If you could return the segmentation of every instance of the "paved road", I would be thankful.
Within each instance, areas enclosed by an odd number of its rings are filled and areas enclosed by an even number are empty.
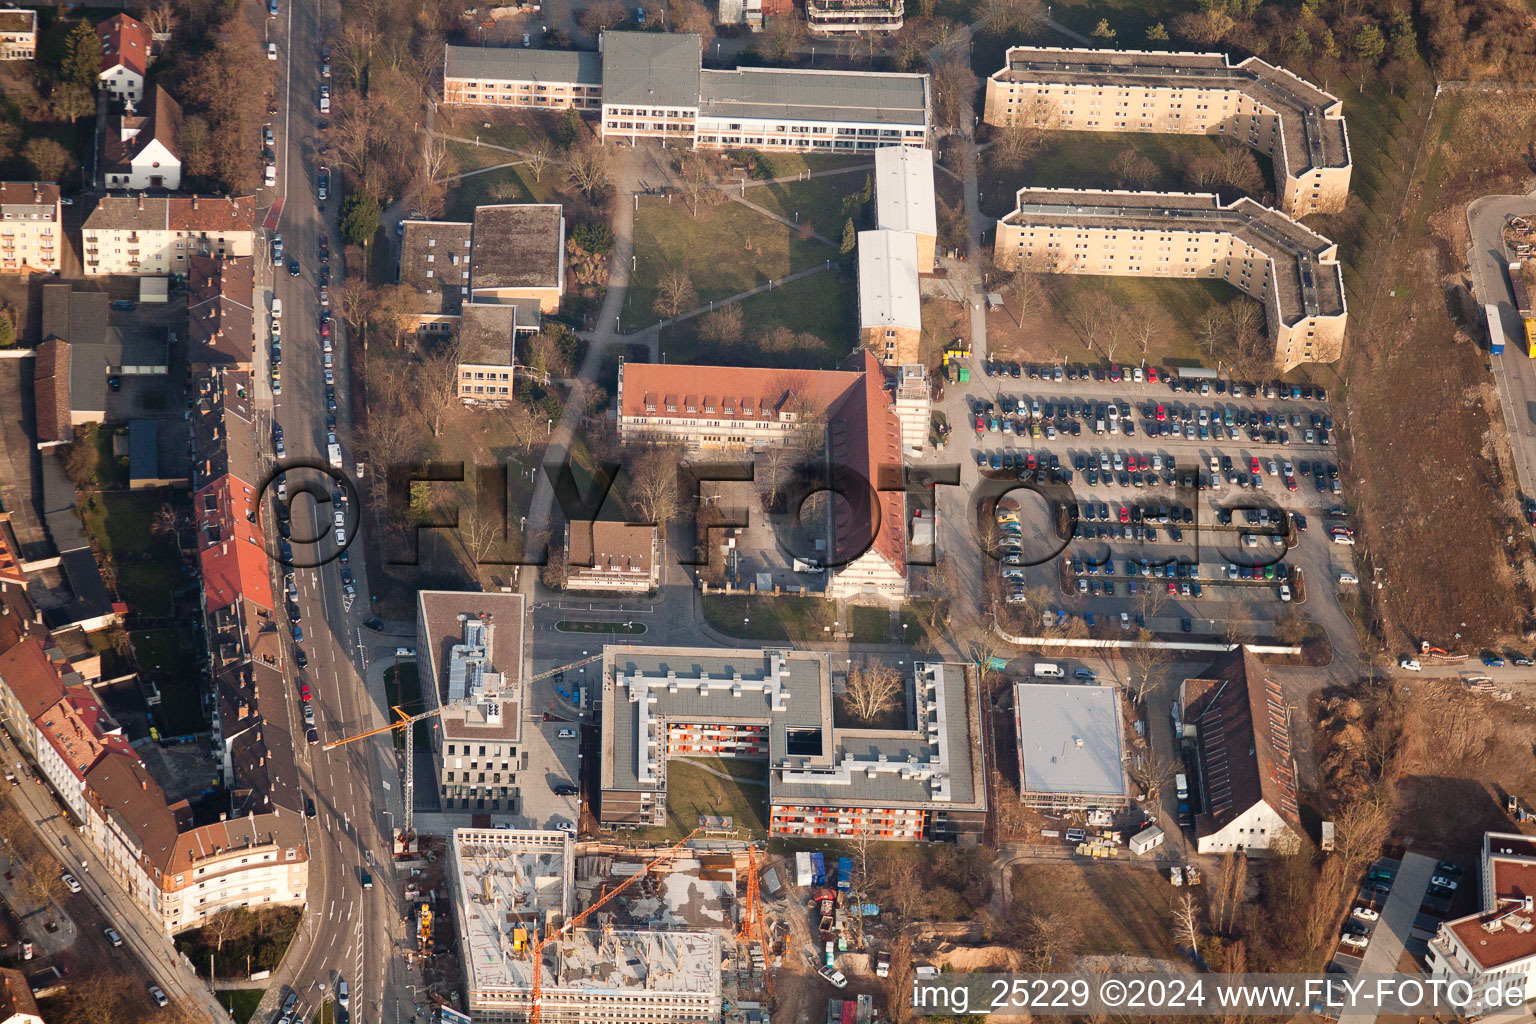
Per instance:
[[[317,1007],[344,977],[349,983],[355,1019],[390,1022],[411,1019],[410,1000],[402,1012],[399,998],[409,980],[392,951],[404,934],[392,869],[378,867],[389,862],[388,828],[400,813],[398,772],[387,739],[364,741],[327,752],[296,740],[302,788],[315,799],[317,817],[307,822],[311,856],[308,906],[302,930],[254,1020],[269,1019],[286,990],[298,991],[303,1007]],[[271,396],[271,421],[283,427],[289,458],[325,462],[327,431],[319,288],[319,236],[328,235],[332,252],[340,253],[333,215],[343,183],[333,174],[328,210],[319,205],[314,189],[327,135],[318,107],[320,49],[336,26],[340,8],[330,0],[295,0],[271,26],[284,60],[276,121],[279,186],[286,203],[278,229],[284,236],[284,268],[273,268],[270,258],[258,259],[259,285],[283,301],[282,392]],[[306,680],[314,691],[318,738],[323,742],[382,724],[384,701],[381,681],[370,691],[362,673],[372,653],[359,622],[369,614],[366,596],[353,600],[344,593],[338,564],[294,571],[308,664],[301,672],[288,654],[293,681]],[[294,538],[323,537],[323,545],[294,544],[298,559],[333,554],[330,505],[297,494],[298,471],[290,474]],[[337,320],[332,357],[337,399],[337,430],[345,443],[350,422],[347,381],[348,352]],[[295,685],[287,692],[290,732],[295,738],[306,735]],[[364,558],[349,559],[359,596],[368,594]],[[372,890],[361,889],[360,873],[366,866],[376,878]],[[290,277],[285,261],[298,258],[301,273]],[[259,449],[271,456],[270,437],[258,436]],[[333,282],[341,279],[340,257],[331,264]],[[260,374],[257,387],[266,395],[269,378]],[[271,308],[266,294],[256,308]]]
[[[1466,215],[1472,244],[1467,257],[1477,304],[1498,303],[1507,341],[1504,355],[1490,358],[1511,441],[1520,489],[1525,495],[1536,495],[1536,365],[1525,350],[1522,327],[1514,307],[1513,296],[1506,271],[1505,249],[1502,240],[1502,227],[1510,216],[1536,217],[1536,193],[1524,196],[1489,195],[1470,204]],[[1483,345],[1481,320],[1470,331]]]

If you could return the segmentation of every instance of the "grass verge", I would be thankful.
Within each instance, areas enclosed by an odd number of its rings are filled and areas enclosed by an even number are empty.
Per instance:
[[[217,992],[217,999],[227,1009],[234,1024],[248,1024],[266,991],[265,989],[233,989]]]

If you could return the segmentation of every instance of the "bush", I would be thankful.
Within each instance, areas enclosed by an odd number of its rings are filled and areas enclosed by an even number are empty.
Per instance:
[[[579,223],[572,229],[571,238],[576,245],[589,254],[604,254],[611,250],[613,243],[613,235],[610,227],[604,223]]]

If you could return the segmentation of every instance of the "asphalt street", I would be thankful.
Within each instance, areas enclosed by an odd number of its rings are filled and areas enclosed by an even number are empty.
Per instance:
[[[1513,294],[1507,274],[1507,255],[1502,238],[1503,225],[1512,216],[1536,217],[1536,194],[1521,196],[1486,196],[1468,205],[1467,217],[1471,244],[1468,256],[1475,300],[1480,306],[1490,303],[1498,304],[1506,342],[1504,355],[1489,357],[1504,412],[1521,492],[1526,495],[1536,495],[1536,364],[1525,350],[1523,329],[1514,307]],[[1470,331],[1481,345],[1485,345],[1481,320]]]

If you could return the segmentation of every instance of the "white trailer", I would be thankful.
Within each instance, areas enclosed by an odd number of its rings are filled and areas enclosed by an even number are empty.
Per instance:
[[[809,852],[802,851],[795,854],[795,881],[798,886],[808,888],[812,885],[813,878],[811,856]]]
[[[1164,845],[1165,834],[1160,826],[1152,825],[1132,836],[1129,842],[1130,849],[1133,854],[1138,856],[1143,855],[1155,848]]]

